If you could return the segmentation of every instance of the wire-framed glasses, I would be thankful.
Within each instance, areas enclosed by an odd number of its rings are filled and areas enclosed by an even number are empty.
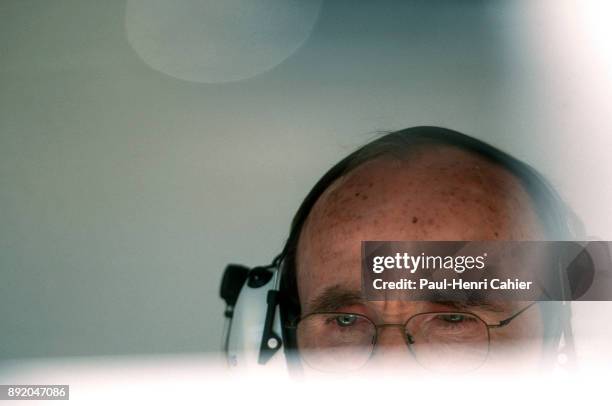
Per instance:
[[[308,314],[293,325],[297,332],[297,348],[302,360],[312,368],[327,372],[347,372],[356,370],[364,366],[374,353],[380,328],[400,328],[410,351],[422,367],[437,372],[467,372],[478,368],[487,360],[490,346],[490,330],[506,326],[535,303],[534,302],[518,311],[511,316],[494,324],[488,324],[477,315],[469,312],[427,312],[415,314],[401,324],[376,324],[364,315],[355,313],[335,312],[320,312]]]

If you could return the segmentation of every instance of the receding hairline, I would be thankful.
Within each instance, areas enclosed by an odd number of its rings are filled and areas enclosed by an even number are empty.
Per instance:
[[[516,186],[528,200],[530,207],[536,212],[536,203],[534,198],[524,185],[518,175],[502,164],[480,153],[461,146],[448,143],[438,140],[419,140],[419,143],[412,143],[401,151],[387,151],[383,150],[379,153],[372,153],[371,157],[361,160],[356,164],[347,169],[344,173],[327,186],[314,203],[305,219],[298,237],[297,246],[299,252],[301,237],[309,227],[313,213],[321,209],[321,205],[327,205],[337,203],[333,200],[333,193],[342,189],[360,170],[364,170],[364,166],[388,165],[390,163],[397,163],[399,167],[410,170],[411,165],[420,159],[426,164],[427,160],[436,161],[436,155],[431,152],[458,152],[465,155],[466,163],[473,164],[483,170],[483,175],[488,178],[506,181],[504,186]],[[378,180],[370,181],[375,184]],[[499,190],[503,189],[500,184]]]

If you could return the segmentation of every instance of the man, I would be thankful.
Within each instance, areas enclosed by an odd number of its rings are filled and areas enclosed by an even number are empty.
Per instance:
[[[366,145],[340,162],[321,179],[306,198],[295,217],[287,243],[277,262],[282,263],[281,314],[289,328],[284,331],[287,349],[297,349],[298,361],[304,368],[342,372],[379,364],[403,367],[447,368],[452,370],[506,366],[509,360],[516,366],[534,368],[558,353],[560,337],[564,331],[566,341],[570,340],[568,308],[557,303],[514,302],[472,305],[468,303],[425,301],[366,301],[361,292],[361,242],[366,240],[399,241],[562,240],[570,237],[565,208],[556,194],[535,170],[493,147],[455,131],[434,127],[415,127],[386,135]],[[432,325],[439,330],[436,336],[428,330]],[[464,346],[471,333],[471,347]]]

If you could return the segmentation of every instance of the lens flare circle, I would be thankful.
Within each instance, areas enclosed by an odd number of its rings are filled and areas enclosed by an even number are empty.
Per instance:
[[[220,83],[244,80],[270,70],[284,61],[303,45],[310,35],[319,15],[322,0],[179,0],[175,1],[159,0],[128,0],[126,6],[125,25],[128,42],[141,59],[153,69],[179,79],[204,83]]]

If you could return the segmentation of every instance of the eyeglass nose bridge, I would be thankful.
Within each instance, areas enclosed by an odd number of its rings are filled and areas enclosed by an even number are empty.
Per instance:
[[[373,345],[376,346],[378,340],[379,334],[379,330],[386,328],[396,328],[401,330],[402,336],[408,347],[411,353],[413,351],[412,346],[415,342],[413,335],[408,332],[406,328],[406,324],[394,323],[383,323],[381,324],[374,324],[375,330],[375,335],[373,341]]]

